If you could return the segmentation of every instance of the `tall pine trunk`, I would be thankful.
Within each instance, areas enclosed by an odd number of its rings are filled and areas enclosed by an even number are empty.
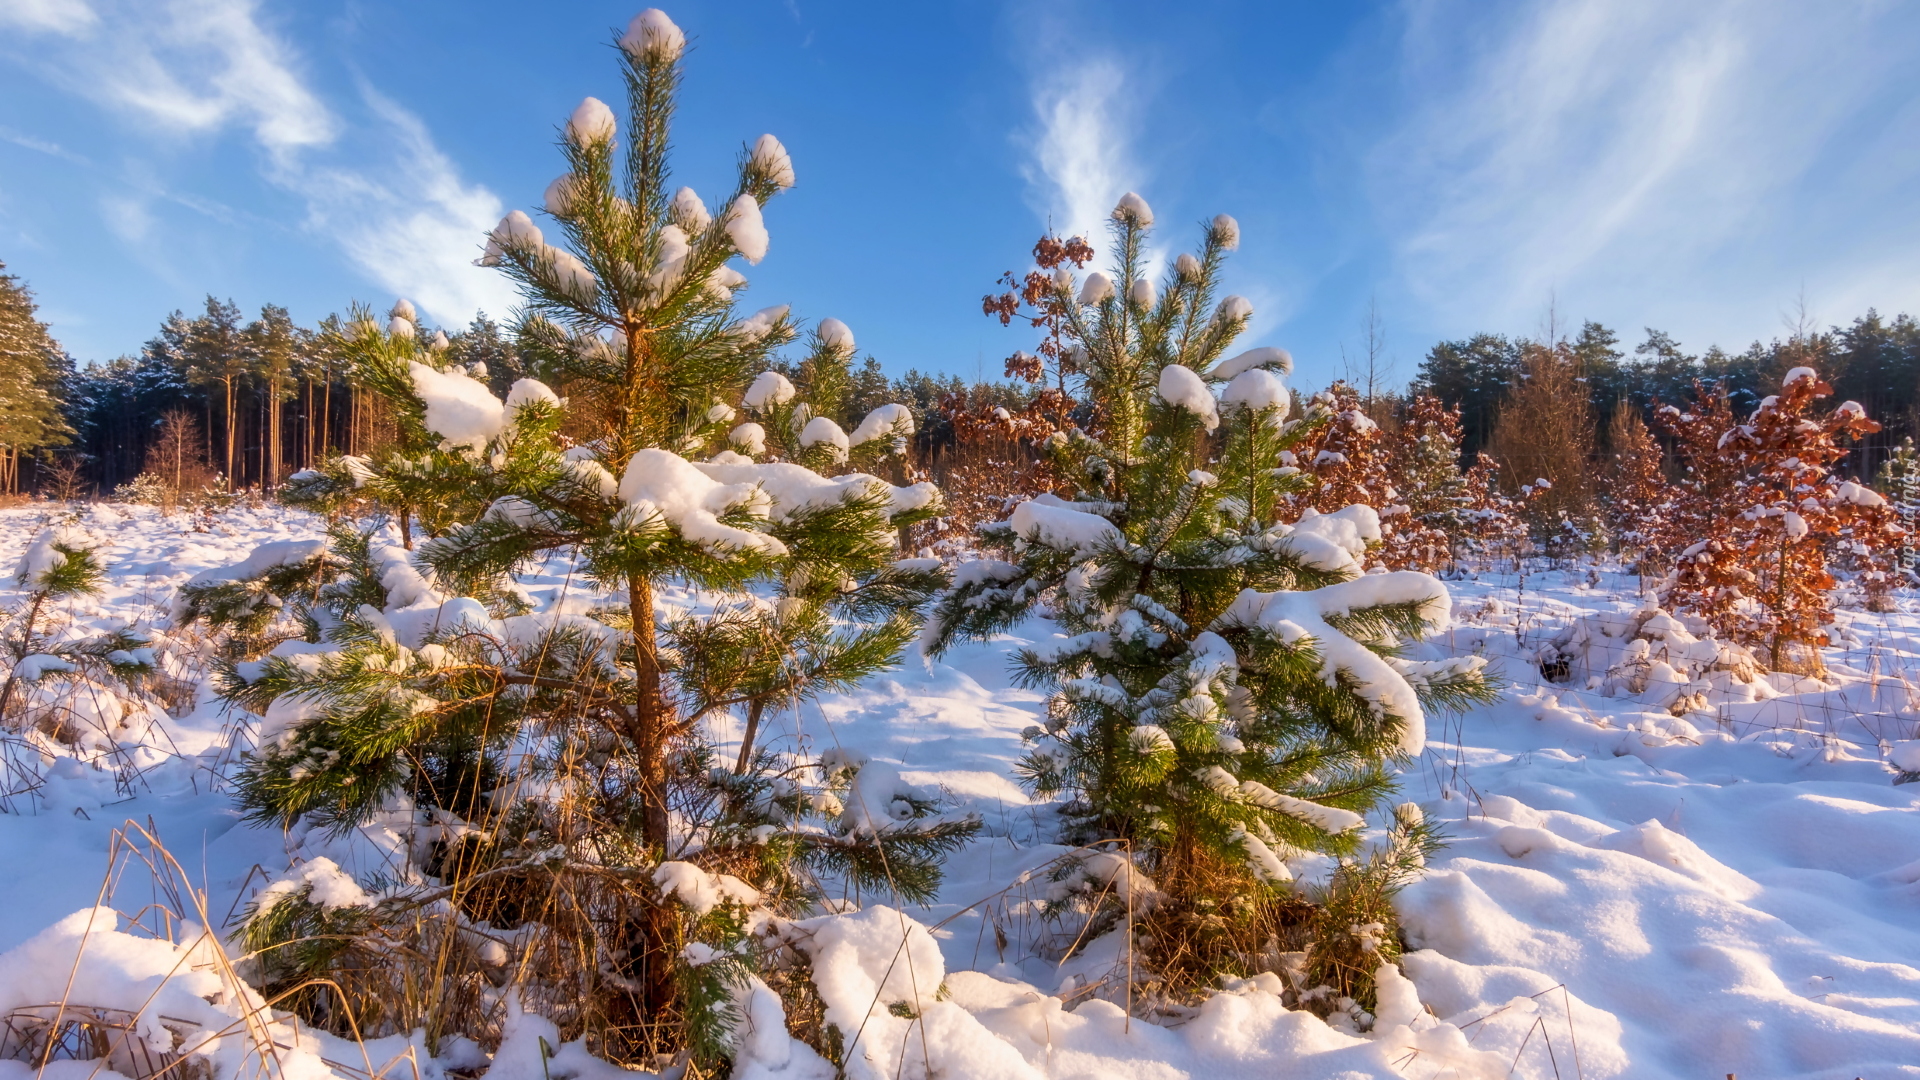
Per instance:
[[[233,377],[225,376],[222,380],[225,391],[225,479],[227,491],[235,490],[235,407]]]
[[[634,743],[644,842],[662,861],[669,857],[669,822],[667,802],[666,743],[674,712],[664,692],[663,675],[653,617],[652,583],[638,574],[629,579],[628,595],[635,659],[634,729],[628,734]],[[665,904],[647,905],[641,926],[643,1010],[646,1015],[660,1015],[674,998],[673,968],[675,915]]]
[[[264,488],[270,489],[278,483],[281,464],[281,445],[282,405],[280,391],[280,381],[277,376],[269,380],[268,387],[266,448],[265,456],[265,475],[262,482]]]

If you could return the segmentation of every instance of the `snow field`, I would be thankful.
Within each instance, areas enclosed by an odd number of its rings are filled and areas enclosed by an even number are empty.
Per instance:
[[[1920,713],[1920,614],[1845,615],[1847,639],[1827,653],[1828,679],[1748,674],[1677,621],[1640,620],[1635,578],[1573,571],[1453,581],[1446,627],[1410,661],[1482,657],[1514,683],[1503,701],[1461,717],[1429,717],[1425,750],[1403,777],[1403,790],[1451,835],[1452,843],[1398,903],[1410,949],[1403,963],[1415,997],[1386,992],[1374,1031],[1343,1030],[1281,1005],[1276,976],[1247,979],[1185,1015],[1133,1018],[1112,998],[1125,942],[1105,938],[1062,963],[1063,931],[1035,912],[1067,850],[1050,842],[1051,807],[1033,802],[1011,778],[1023,731],[1040,719],[1042,695],[1010,686],[1005,663],[1011,649],[1061,639],[1050,620],[1035,617],[994,643],[965,646],[768,722],[773,749],[872,758],[875,786],[914,785],[985,818],[983,836],[951,860],[940,901],[926,911],[863,895],[858,912],[787,925],[838,1023],[860,1032],[851,1077],[1485,1077],[1920,1076],[1920,813],[1892,763],[1913,760]],[[219,975],[189,927],[175,927],[176,946],[127,921],[153,890],[122,848],[111,916],[94,912],[117,828],[150,821],[219,922],[288,872],[324,883],[345,904],[376,884],[423,823],[401,809],[345,838],[242,826],[218,777],[259,732],[259,720],[224,713],[201,692],[170,715],[100,716],[104,738],[56,755],[11,735],[10,756],[36,768],[31,780],[9,767],[0,851],[18,871],[0,882],[0,1004],[58,1001],[71,971],[76,1001],[232,1021],[204,997]],[[61,604],[53,617],[75,634],[164,620],[175,586],[318,537],[318,519],[279,507],[234,508],[206,525],[139,507],[92,505],[67,524],[99,540],[108,572],[106,593]],[[778,1033],[771,993],[750,988],[740,1004],[757,1025],[741,1047],[743,1077],[831,1076],[824,1061]],[[613,1075],[576,1045],[542,1061],[538,1039],[560,1046],[545,1019],[515,1018],[493,1067],[502,1080]],[[542,618],[557,619],[593,598],[558,559],[522,579]],[[0,566],[13,567],[58,508],[0,510]],[[310,1034],[290,1072],[325,1077],[360,1050]],[[155,646],[183,680],[205,674],[185,637]],[[477,1047],[452,1039],[422,1074],[477,1063]],[[1070,508],[1046,507],[1026,527],[1071,530]],[[1564,683],[1543,678],[1543,646],[1566,656]],[[214,1060],[240,1067],[245,1043],[210,1048]],[[738,739],[738,719],[712,719],[715,740]],[[405,1039],[367,1050],[384,1061],[407,1051]],[[150,1025],[141,1031],[158,1046],[177,1037]],[[687,876],[682,892],[726,887]],[[710,599],[681,593],[666,600],[691,607]]]

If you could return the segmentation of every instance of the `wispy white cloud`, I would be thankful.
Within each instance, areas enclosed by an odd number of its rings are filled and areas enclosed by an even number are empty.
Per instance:
[[[517,302],[511,283],[499,272],[474,266],[484,235],[504,213],[502,201],[485,187],[464,182],[456,165],[438,149],[420,118],[370,89],[363,89],[369,106],[386,128],[395,151],[391,162],[377,173],[362,169],[318,169],[302,176],[296,186],[308,199],[311,227],[333,238],[365,275],[393,292],[407,295],[437,320],[452,324],[463,323],[480,309],[502,316]]]
[[[1885,273],[1872,290],[1882,305],[1920,302],[1920,265],[1899,255],[1920,240],[1920,223],[1884,218],[1887,188],[1912,191],[1920,180],[1916,122],[1899,91],[1920,33],[1912,8],[1862,1],[1809,6],[1760,0],[1556,0],[1529,5],[1410,4],[1399,41],[1407,99],[1404,120],[1374,148],[1369,165],[1371,189],[1402,288],[1438,322],[1529,329],[1552,294],[1579,316],[1658,323],[1699,342],[1737,343],[1778,330],[1777,312],[1804,284],[1812,298],[1869,299],[1847,283],[1869,265]],[[1870,169],[1860,169],[1861,154],[1880,145]]]
[[[86,165],[90,163],[86,158],[66,149],[57,143],[21,133],[0,125],[0,139],[7,142],[76,164]]]
[[[384,289],[413,297],[430,316],[447,323],[463,322],[480,308],[503,314],[515,300],[502,276],[470,265],[483,234],[501,214],[500,200],[482,186],[466,183],[417,116],[364,87],[363,100],[374,122],[357,130],[308,83],[299,51],[266,24],[256,0],[186,0],[99,2],[99,13],[77,0],[6,0],[27,6],[2,8],[18,27],[42,32],[37,66],[48,79],[112,112],[136,115],[150,135],[182,137],[242,129],[264,153],[262,176],[306,202],[306,229],[337,246],[361,273]],[[148,208],[146,191],[127,191],[102,199],[103,215],[112,231],[130,244],[156,244],[159,229]],[[168,193],[165,197],[206,213],[192,193]]]
[[[104,197],[101,202],[103,219],[110,230],[124,241],[137,245],[145,244],[151,237],[155,223],[148,199],[129,194],[117,194]]]
[[[1030,93],[1035,125],[1026,135],[1029,159],[1024,168],[1031,202],[1053,230],[1062,235],[1084,235],[1099,248],[1106,235],[1105,222],[1119,196],[1141,180],[1131,147],[1132,120],[1125,95],[1128,80],[1120,62],[1112,57],[1095,56],[1036,77]]]
[[[146,120],[176,132],[211,132],[239,123],[251,129],[258,143],[282,161],[292,151],[331,143],[339,133],[339,119],[302,81],[294,48],[262,27],[255,0],[166,0],[112,5],[105,19],[89,8],[86,19],[42,19],[36,26],[73,41],[58,58],[42,68],[71,90],[113,110],[134,110]]]
[[[80,32],[94,25],[99,18],[84,0],[7,0],[0,7],[0,27],[68,34]]]

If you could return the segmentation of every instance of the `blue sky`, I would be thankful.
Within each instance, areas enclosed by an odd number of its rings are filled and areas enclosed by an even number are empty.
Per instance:
[[[1402,379],[1434,340],[1484,330],[1537,335],[1549,320],[1600,319],[1633,344],[1651,324],[1696,349],[1774,336],[1801,301],[1817,321],[1843,321],[1867,309],[1920,311],[1920,23],[1920,4],[1589,0],[1402,3],[1139,3],[840,3],[689,0],[666,9],[694,41],[677,132],[677,180],[718,196],[741,145],[770,130],[790,148],[800,183],[768,209],[772,253],[750,272],[752,307],[790,301],[802,318],[841,317],[885,366],[998,376],[1003,356],[1030,341],[979,315],[978,300],[1049,222],[1066,232],[1093,228],[1120,193],[1134,188],[1154,205],[1167,252],[1193,244],[1201,219],[1227,211],[1244,226],[1227,285],[1257,305],[1249,342],[1292,348],[1305,386],[1328,382],[1357,351],[1370,305]],[[582,96],[618,97],[609,33],[637,8],[598,0],[540,4],[482,0],[0,0],[0,259],[34,286],[59,339],[83,362],[136,350],[169,311],[215,293],[252,310],[274,301],[306,323],[349,304],[407,295],[443,326],[513,305],[504,278],[469,265],[484,232],[507,208],[532,208],[559,166],[554,131]]]

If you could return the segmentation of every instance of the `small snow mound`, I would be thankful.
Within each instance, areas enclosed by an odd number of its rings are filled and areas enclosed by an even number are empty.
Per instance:
[[[899,436],[914,434],[915,427],[911,411],[904,406],[896,403],[887,403],[879,406],[869,412],[850,436],[851,443],[857,446],[887,434]]]
[[[617,122],[611,109],[597,98],[587,96],[570,116],[566,126],[567,137],[574,145],[582,147],[609,141],[614,137],[617,127]]]
[[[725,229],[737,252],[751,264],[758,264],[768,252],[770,241],[759,204],[751,194],[742,194],[731,204],[726,217]]]
[[[1246,371],[1265,368],[1277,371],[1282,375],[1290,374],[1293,369],[1293,359],[1287,350],[1276,347],[1257,347],[1218,362],[1210,373],[1211,377],[1220,380],[1231,380]]]
[[[670,62],[679,58],[684,50],[685,38],[683,31],[662,11],[656,8],[649,8],[641,12],[631,20],[626,31],[619,40],[620,47],[629,54],[642,59],[660,62]]]
[[[796,388],[785,376],[776,371],[766,371],[757,376],[746,392],[742,400],[747,408],[762,410],[790,402],[797,394]]]
[[[1112,220],[1142,228],[1152,227],[1154,221],[1154,215],[1148,203],[1136,193],[1130,191],[1122,196],[1112,212]]]
[[[1215,400],[1201,377],[1191,369],[1174,363],[1162,369],[1158,383],[1158,395],[1167,404],[1190,411],[1200,418],[1207,431],[1212,432],[1218,427],[1219,417]]]
[[[823,344],[832,349],[850,354],[855,350],[855,338],[847,324],[836,318],[826,318],[821,321],[817,330],[818,336]]]
[[[416,361],[408,364],[415,392],[425,406],[425,426],[442,437],[442,446],[449,449],[463,447],[478,451],[502,432],[506,420],[504,404],[492,395],[484,384],[462,373],[440,371]]]

